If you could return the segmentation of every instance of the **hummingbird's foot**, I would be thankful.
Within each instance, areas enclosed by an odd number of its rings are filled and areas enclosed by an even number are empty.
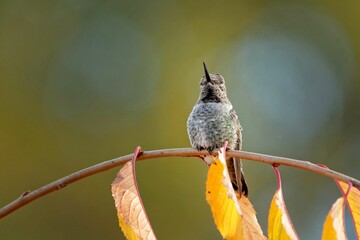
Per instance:
[[[205,149],[205,148],[201,146],[197,146],[196,149],[199,151],[201,151]]]
[[[212,153],[215,148],[216,147],[208,147],[207,150],[211,155]]]

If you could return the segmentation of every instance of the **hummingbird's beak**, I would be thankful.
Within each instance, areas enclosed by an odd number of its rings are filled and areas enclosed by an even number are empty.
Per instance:
[[[204,70],[205,72],[205,76],[207,80],[207,82],[211,82],[211,79],[205,64],[203,61]]]

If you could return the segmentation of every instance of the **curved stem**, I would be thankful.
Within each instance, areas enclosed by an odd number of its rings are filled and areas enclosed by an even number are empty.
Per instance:
[[[281,178],[280,173],[277,166],[273,166],[273,170],[274,170],[276,175],[278,186],[278,190],[282,189]]]
[[[0,219],[6,216],[29,203],[37,199],[54,191],[59,190],[72,183],[97,173],[99,173],[124,164],[126,162],[132,159],[133,153],[100,163],[78,171],[32,191],[26,192],[12,202],[0,209]],[[287,158],[249,152],[230,150],[226,152],[227,156],[266,163],[272,165],[284,165],[302,169],[326,176],[335,179],[346,182],[351,182],[355,188],[360,189],[360,181],[356,179],[330,169],[326,169],[309,162]],[[139,153],[137,161],[148,159],[168,157],[197,157],[206,155],[210,155],[206,150],[202,151],[197,151],[196,149],[188,148],[178,148],[176,149],[168,149],[148,151]]]

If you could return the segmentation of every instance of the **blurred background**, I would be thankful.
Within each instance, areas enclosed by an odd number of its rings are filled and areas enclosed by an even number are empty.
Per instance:
[[[227,82],[228,94],[240,118],[244,131],[244,150],[299,159],[325,164],[331,168],[359,179],[360,175],[360,80],[360,28],[359,1],[348,1],[348,6],[338,1],[306,1],[296,4],[291,1],[149,1],[93,0],[89,1],[1,0],[0,8],[0,208],[15,199],[23,192],[34,189],[80,169],[132,152],[140,144],[144,150],[190,146],[186,130],[186,120],[199,95],[199,81],[203,74],[202,61],[206,61],[210,73],[221,73]],[[85,179],[40,199],[13,213],[0,222],[1,239],[124,239],[119,227],[110,187],[118,168]],[[193,158],[169,158],[138,162],[137,171],[140,191],[152,225],[159,239],[221,239],[205,199],[205,184],[207,168],[200,160]],[[325,215],[341,193],[331,179],[301,170],[281,166],[285,200],[296,229],[302,239],[320,239]],[[271,166],[245,160],[244,167],[250,191],[250,199],[255,206],[260,224],[266,234],[268,209],[277,184]],[[352,228],[347,227],[350,238],[354,234]]]

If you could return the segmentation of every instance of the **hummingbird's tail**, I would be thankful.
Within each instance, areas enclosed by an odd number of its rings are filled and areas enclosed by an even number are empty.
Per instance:
[[[244,174],[242,169],[240,169],[241,173],[241,177],[240,182],[241,180],[241,184],[242,188],[241,186],[241,191],[244,195],[245,196],[247,197],[248,195],[248,189],[245,179]]]
[[[246,198],[248,195],[248,189],[242,168],[242,163],[241,159],[233,158],[229,158],[227,162],[227,165],[230,178],[233,187],[236,192],[238,192],[240,198],[243,194]]]

